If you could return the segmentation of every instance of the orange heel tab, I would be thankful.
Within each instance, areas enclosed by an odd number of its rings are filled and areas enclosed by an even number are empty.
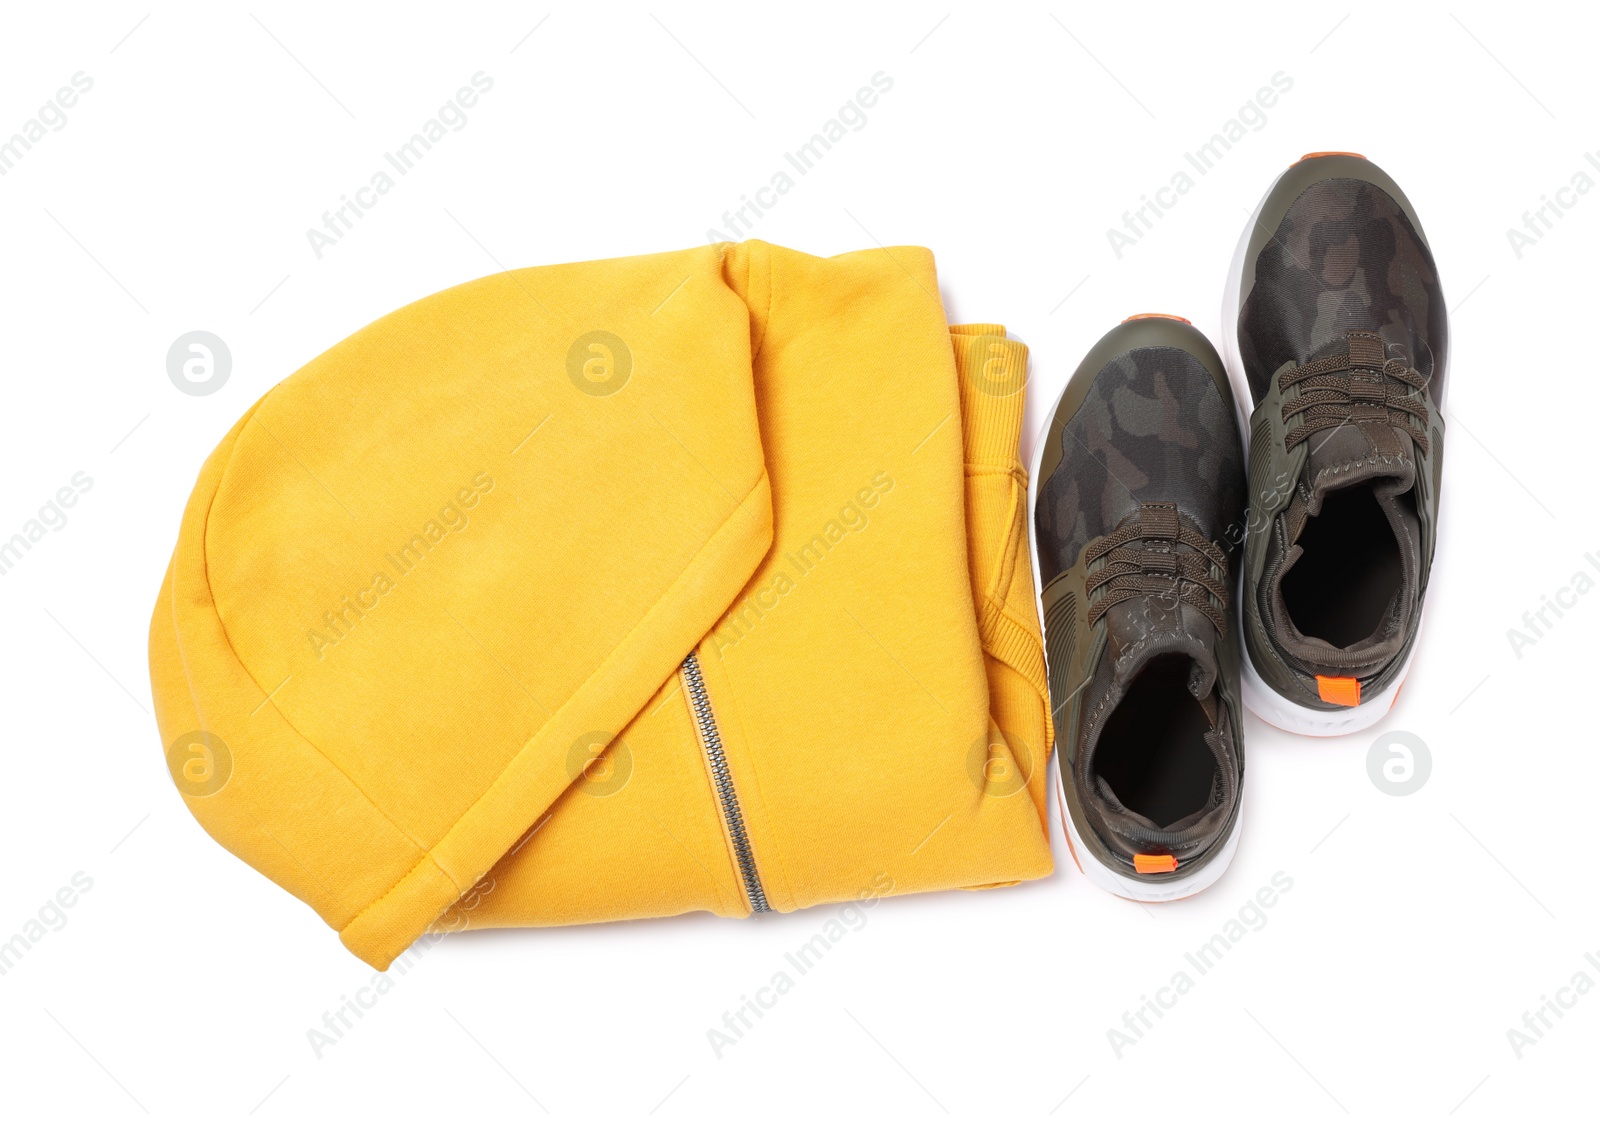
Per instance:
[[[1176,315],[1151,312],[1153,313],[1140,313],[1129,316],[1123,319],[1123,324],[1134,321],[1154,318],[1172,320],[1187,324],[1192,324],[1189,319]]]
[[[1136,872],[1141,874],[1168,873],[1176,870],[1176,860],[1174,856],[1169,854],[1154,855],[1140,854],[1133,854],[1133,861]]]
[[[1334,677],[1317,675],[1316,679],[1320,698],[1323,702],[1336,705],[1353,707],[1359,705],[1361,700],[1361,689],[1359,680],[1352,677]]]

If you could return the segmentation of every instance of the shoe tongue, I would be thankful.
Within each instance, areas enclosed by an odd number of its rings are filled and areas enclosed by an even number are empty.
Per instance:
[[[1382,407],[1357,404],[1350,406],[1350,419],[1336,428],[1314,433],[1306,440],[1308,452],[1302,480],[1307,486],[1311,512],[1320,512],[1322,500],[1331,492],[1372,481],[1380,497],[1392,497],[1410,490],[1417,474],[1410,434],[1390,424]],[[1357,368],[1352,374],[1353,379],[1380,370],[1385,358],[1381,339],[1369,333],[1354,333],[1332,340],[1313,354],[1311,360],[1348,352]]]
[[[1420,597],[1418,578],[1421,574],[1422,542],[1420,522],[1414,508],[1400,499],[1414,486],[1417,472],[1411,435],[1389,423],[1380,409],[1365,411],[1360,403],[1352,406],[1352,419],[1335,429],[1314,433],[1306,440],[1308,454],[1300,480],[1302,498],[1277,518],[1283,537],[1269,540],[1266,571],[1276,578],[1269,587],[1276,623],[1273,636],[1279,648],[1308,674],[1367,677],[1380,671],[1403,647],[1415,603]],[[1307,522],[1319,515],[1329,494],[1365,483],[1387,517],[1401,555],[1402,582],[1389,613],[1372,637],[1346,648],[1334,647],[1321,639],[1302,636],[1291,627],[1282,592],[1283,579],[1306,552],[1299,542]],[[1353,332],[1318,349],[1311,360],[1348,351],[1356,367],[1373,372],[1382,365],[1384,346],[1375,333]]]
[[[1116,849],[1129,853],[1173,853],[1181,862],[1201,854],[1226,822],[1234,763],[1232,723],[1217,692],[1219,636],[1213,623],[1195,607],[1158,596],[1130,598],[1112,607],[1106,614],[1107,648],[1095,678],[1085,690],[1084,710],[1089,722],[1081,729],[1078,761],[1100,800],[1087,814],[1093,827]],[[1179,654],[1189,657],[1187,689],[1200,703],[1212,726],[1205,739],[1218,763],[1217,789],[1211,801],[1199,811],[1165,828],[1124,807],[1096,770],[1092,752],[1108,719],[1143,669],[1156,658]]]
[[[1146,665],[1158,657],[1175,654],[1186,655],[1190,660],[1186,686],[1216,724],[1217,632],[1208,617],[1188,604],[1152,594],[1125,600],[1108,609],[1105,618],[1107,637],[1105,654],[1092,680],[1083,691],[1083,712],[1088,721],[1079,731],[1079,755],[1093,748],[1106,721]]]
[[[1107,710],[1124,696],[1139,673],[1151,660],[1164,655],[1181,654],[1190,657],[1188,689],[1202,703],[1210,699],[1218,676],[1216,627],[1202,612],[1186,603],[1162,596],[1149,595],[1124,600],[1106,611],[1107,651],[1101,670],[1108,675],[1100,697],[1111,697]]]

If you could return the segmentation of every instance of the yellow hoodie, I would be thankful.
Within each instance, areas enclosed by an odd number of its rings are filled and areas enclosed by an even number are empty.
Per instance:
[[[232,429],[200,471],[151,623],[151,680],[170,771],[194,816],[224,846],[314,908],[358,956],[381,969],[426,931],[601,921],[706,910],[729,917],[892,893],[1008,884],[1050,873],[1043,784],[1051,735],[1025,528],[1026,484],[1018,453],[1027,353],[998,326],[946,327],[930,252],[883,248],[824,259],[754,242],[507,272],[443,291],[374,322],[272,389]]]

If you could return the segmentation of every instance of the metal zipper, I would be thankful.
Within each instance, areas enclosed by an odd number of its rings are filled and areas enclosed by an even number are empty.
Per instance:
[[[709,766],[713,784],[718,796],[731,844],[752,910],[756,913],[771,912],[756,866],[749,839],[697,656],[692,651],[681,664],[695,723]]]

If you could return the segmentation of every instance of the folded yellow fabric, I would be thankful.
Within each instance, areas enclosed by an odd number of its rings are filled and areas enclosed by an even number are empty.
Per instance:
[[[756,242],[496,274],[413,303],[356,333],[274,388],[234,427],[202,468],[151,623],[151,669],[158,719],[174,778],[194,816],[224,846],[314,908],[358,956],[381,969],[425,931],[588,922],[706,910],[729,917],[875,895],[1012,883],[1050,873],[1043,782],[1051,735],[1025,528],[1026,481],[1017,457],[1027,353],[998,326],[946,327],[931,254],[920,248],[879,249],[824,259]]]

